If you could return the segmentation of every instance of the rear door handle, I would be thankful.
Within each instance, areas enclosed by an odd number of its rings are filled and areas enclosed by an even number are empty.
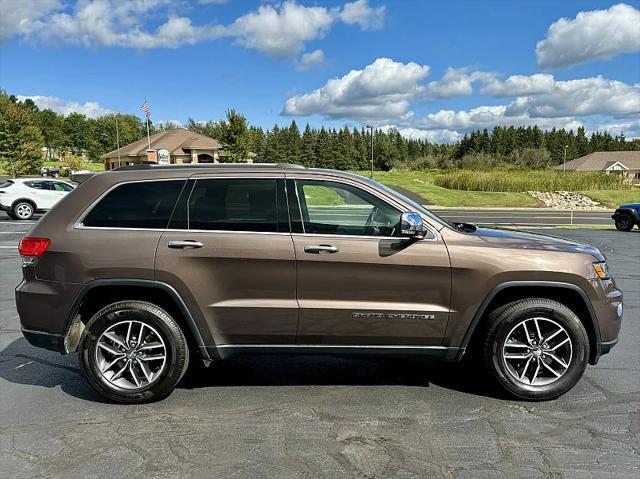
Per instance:
[[[303,250],[307,253],[315,254],[336,253],[340,250],[336,247],[331,245],[315,245],[313,246],[305,246]]]
[[[197,241],[193,240],[173,240],[168,242],[168,247],[175,249],[193,249],[200,248],[204,246],[202,242]]]

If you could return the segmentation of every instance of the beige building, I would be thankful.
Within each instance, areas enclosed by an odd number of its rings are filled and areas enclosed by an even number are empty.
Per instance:
[[[603,171],[607,173],[615,173],[620,174],[634,181],[640,181],[640,151],[612,151],[608,152],[595,152],[570,161],[563,165],[556,166],[555,169],[560,170],[566,169],[566,171]]]
[[[218,141],[206,136],[181,128],[161,131],[150,136],[151,150],[156,152],[155,154],[161,156],[168,153],[168,162],[172,164],[199,163],[217,163],[220,157],[221,145]],[[105,170],[141,163],[147,161],[148,139],[144,138],[101,156],[105,163]],[[163,162],[161,157],[158,162]]]

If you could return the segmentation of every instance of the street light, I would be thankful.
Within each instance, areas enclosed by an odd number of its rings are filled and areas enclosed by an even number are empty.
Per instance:
[[[565,145],[564,148],[564,154],[563,169],[563,173],[566,173],[566,156],[568,145]]]
[[[373,179],[374,163],[374,157],[373,144],[374,146],[373,139],[373,128],[375,128],[371,125],[366,125],[366,128],[369,128],[371,132],[371,169],[370,178]]]

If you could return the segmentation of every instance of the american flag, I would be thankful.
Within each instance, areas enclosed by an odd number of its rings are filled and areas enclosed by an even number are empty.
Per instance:
[[[149,105],[146,99],[145,100],[145,101],[140,107],[144,112],[146,116],[146,117],[150,117],[151,113]]]

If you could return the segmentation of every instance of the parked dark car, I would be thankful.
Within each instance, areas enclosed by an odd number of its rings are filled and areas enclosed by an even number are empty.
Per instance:
[[[125,404],[163,399],[177,385],[191,360],[207,365],[235,354],[416,354],[449,361],[469,360],[484,367],[487,377],[515,397],[536,400],[555,398],[575,386],[588,364],[594,364],[617,343],[623,313],[622,294],[608,270],[605,257],[597,248],[554,237],[448,223],[403,195],[367,178],[345,172],[280,165],[224,165],[136,166],[96,174],[79,185],[33,227],[20,242],[24,279],[16,289],[16,302],[24,336],[34,345],[66,353],[78,351],[81,370],[89,384],[107,398]]]
[[[628,204],[624,204],[617,208],[611,218],[614,219],[616,228],[620,231],[631,231],[636,224],[640,229],[640,203],[630,203]]]

